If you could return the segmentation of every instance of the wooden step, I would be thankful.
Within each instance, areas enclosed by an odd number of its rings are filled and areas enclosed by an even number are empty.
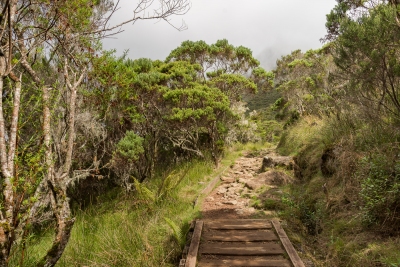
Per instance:
[[[208,243],[206,244],[201,244],[199,252],[203,255],[224,255],[247,256],[256,256],[271,255],[275,255],[284,254],[284,251],[279,244],[271,243],[267,243],[253,244],[255,243],[247,244],[243,244],[221,243]]]
[[[250,260],[205,260],[201,262],[196,266],[199,267],[225,267],[229,266],[234,267],[289,267],[291,266],[288,260],[252,260],[248,259]]]
[[[271,229],[272,225],[270,221],[266,220],[249,219],[247,220],[218,220],[210,222],[205,222],[205,227],[209,229],[231,230],[235,230],[256,229]]]
[[[251,242],[272,241],[279,240],[278,236],[272,231],[248,231],[238,230],[236,231],[212,231],[204,232],[202,238],[203,241],[211,241],[232,242]]]

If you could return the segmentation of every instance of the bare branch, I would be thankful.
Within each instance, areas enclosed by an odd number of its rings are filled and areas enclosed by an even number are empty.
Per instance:
[[[105,27],[99,30],[89,32],[85,32],[86,35],[91,34],[97,34],[112,31],[125,25],[129,23],[134,23],[139,20],[152,20],[156,19],[163,20],[170,24],[171,26],[180,31],[185,30],[187,27],[184,21],[181,26],[177,27],[170,23],[168,18],[173,15],[184,15],[189,11],[190,7],[190,0],[161,0],[159,9],[153,9],[153,14],[145,13],[148,8],[153,4],[154,0],[141,0],[134,10],[134,14],[132,18],[110,27]],[[111,12],[113,13],[117,10],[115,9]]]

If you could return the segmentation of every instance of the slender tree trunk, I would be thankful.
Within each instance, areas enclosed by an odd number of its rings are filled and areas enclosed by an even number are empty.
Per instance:
[[[10,219],[13,215],[13,204],[12,206],[13,195],[11,181],[11,175],[8,169],[7,158],[7,151],[5,139],[5,124],[3,110],[3,106],[2,99],[0,99],[0,158],[1,170],[4,181],[3,196],[4,210],[1,210],[0,231],[0,266],[6,266],[9,253],[10,241],[10,231],[12,226],[10,224]],[[1,73],[0,80],[0,98],[3,94],[3,73]]]
[[[72,229],[75,220],[72,216],[69,204],[69,200],[66,194],[66,186],[59,187],[55,187],[53,183],[49,181],[49,187],[51,191],[51,199],[52,205],[57,221],[57,227],[55,237],[52,244],[51,248],[47,251],[46,255],[37,265],[37,267],[51,267],[55,265],[60,258],[64,251],[68,243]],[[57,182],[54,183],[58,186]]]
[[[69,182],[69,173],[71,168],[75,134],[75,118],[77,90],[83,79],[86,69],[84,69],[78,80],[71,84],[68,72],[68,63],[65,59],[64,70],[64,75],[67,87],[69,90],[69,106],[67,151],[64,163],[56,173],[55,171],[50,142],[51,138],[50,133],[51,126],[49,102],[50,97],[48,88],[44,88],[43,92],[44,112],[44,123],[43,127],[46,150],[46,162],[48,170],[48,186],[51,192],[51,202],[53,211],[57,221],[57,225],[56,234],[52,245],[43,259],[39,262],[38,267],[50,267],[55,265],[63,253],[68,243],[72,229],[75,220],[72,216],[69,204],[69,199],[67,195],[67,189]]]
[[[4,179],[3,186],[3,206],[4,211],[1,211],[0,230],[0,248],[1,252],[0,257],[0,266],[6,266],[14,235],[14,229],[17,227],[14,224],[15,213],[14,215],[14,191],[13,186],[14,166],[14,161],[17,142],[17,134],[19,114],[21,89],[21,79],[16,81],[14,93],[13,109],[11,117],[11,124],[9,136],[6,136],[6,130],[2,99],[0,99],[0,157],[1,171]],[[3,72],[1,72],[0,83],[0,98],[3,94]],[[6,138],[8,138],[8,142],[6,142]],[[4,71],[3,67],[1,71]]]

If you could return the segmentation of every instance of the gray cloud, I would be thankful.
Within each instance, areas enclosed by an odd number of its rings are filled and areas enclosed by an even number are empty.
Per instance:
[[[171,23],[178,26],[183,18],[189,27],[186,31],[179,32],[163,21],[139,21],[133,25],[127,25],[123,28],[124,32],[117,35],[115,39],[106,39],[103,43],[105,49],[116,49],[119,56],[125,50],[129,49],[128,56],[133,59],[144,57],[154,59],[165,59],[172,50],[180,45],[184,40],[203,40],[210,44],[219,39],[226,39],[235,46],[242,45],[251,49],[255,57],[261,61],[263,67],[270,69],[274,67],[276,61],[279,57],[297,49],[307,50],[321,47],[320,39],[325,35],[325,15],[335,6],[336,0],[288,0],[284,1],[272,0],[192,0],[192,6],[190,11],[182,17],[173,17]],[[128,0],[122,0],[120,4],[121,8],[113,17],[110,24],[115,24],[127,18],[132,14],[136,1]]]

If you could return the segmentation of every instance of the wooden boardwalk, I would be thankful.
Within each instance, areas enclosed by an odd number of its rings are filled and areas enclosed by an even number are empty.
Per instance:
[[[278,220],[252,219],[236,219],[230,220],[196,221],[191,237],[191,241],[184,254],[184,259],[181,260],[180,267],[219,267],[226,266],[243,267],[261,266],[270,267],[304,267],[303,263],[297,254]]]

